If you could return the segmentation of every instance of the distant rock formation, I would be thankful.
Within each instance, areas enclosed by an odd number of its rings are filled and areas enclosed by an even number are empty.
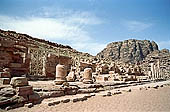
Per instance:
[[[107,45],[107,47],[102,50],[102,51],[97,54],[97,57],[101,59],[103,58],[108,59],[113,61],[117,60],[125,62],[130,62],[134,63],[134,62],[143,60],[147,55],[156,50],[158,50],[158,46],[154,41],[150,42],[149,40],[140,40],[130,39],[128,40],[116,42],[113,42]]]

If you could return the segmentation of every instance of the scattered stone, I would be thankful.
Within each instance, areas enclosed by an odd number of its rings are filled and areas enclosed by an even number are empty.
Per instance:
[[[85,95],[85,97],[90,98],[92,96],[89,94],[87,95]]]
[[[25,104],[24,107],[30,108],[33,107],[33,103],[27,103],[29,104]]]
[[[57,97],[64,96],[64,94],[65,96],[64,91],[54,91],[49,93],[49,97]]]
[[[53,104],[56,105],[60,103],[60,101],[54,101]]]
[[[77,98],[75,98],[71,101],[74,102],[78,102],[80,100]]]
[[[163,87],[163,85],[160,85],[160,87]]]
[[[115,95],[123,93],[120,91],[116,91],[112,94]]]
[[[35,104],[40,103],[40,99],[41,99],[39,94],[35,92],[34,93],[28,96],[28,100],[33,103]]]
[[[0,85],[6,85],[10,84],[10,78],[0,78]]]
[[[158,87],[160,86],[157,85],[153,86],[153,88],[158,89]]]
[[[16,87],[16,91],[17,95],[22,96],[29,95],[33,94],[33,91],[32,86],[24,86],[22,87]]]
[[[112,93],[111,92],[107,92],[107,95],[105,96],[112,96]]]
[[[78,93],[80,94],[89,93],[95,93],[96,92],[96,88],[91,88],[87,89],[78,89]]]
[[[63,103],[67,103],[70,102],[70,99],[65,99],[60,101]]]

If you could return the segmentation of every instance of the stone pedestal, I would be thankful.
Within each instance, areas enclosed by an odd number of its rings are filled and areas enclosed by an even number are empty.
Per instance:
[[[84,71],[83,79],[83,83],[89,84],[93,83],[92,78],[92,69],[90,68],[85,68]]]
[[[33,90],[32,86],[24,86],[20,87],[16,87],[16,92],[18,96],[25,96],[33,94]]]
[[[56,67],[56,80],[53,82],[57,85],[60,85],[64,83],[65,81],[66,83],[66,78],[67,72],[66,67],[63,65],[58,64]]]
[[[10,84],[15,88],[15,87],[28,86],[28,81],[26,77],[13,77],[11,80]]]

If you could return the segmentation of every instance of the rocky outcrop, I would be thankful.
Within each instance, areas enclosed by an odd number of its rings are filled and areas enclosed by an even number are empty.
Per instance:
[[[107,47],[103,49],[100,53],[97,54],[97,57],[101,59],[103,58],[108,59],[113,61],[118,60],[125,62],[131,62],[140,61],[144,59],[148,54],[156,50],[158,50],[158,46],[154,41],[150,42],[149,40],[139,40],[131,39],[129,40],[121,41],[117,42],[113,42],[107,45]]]

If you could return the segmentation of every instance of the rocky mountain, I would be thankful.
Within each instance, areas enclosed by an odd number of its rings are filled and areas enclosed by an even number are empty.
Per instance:
[[[158,46],[154,41],[144,40],[140,40],[130,39],[128,40],[116,42],[113,42],[107,45],[102,51],[97,54],[97,57],[101,59],[108,59],[114,61],[116,60],[126,62],[132,62],[132,63],[136,61],[140,61],[144,59],[147,55],[156,50],[158,50]]]

